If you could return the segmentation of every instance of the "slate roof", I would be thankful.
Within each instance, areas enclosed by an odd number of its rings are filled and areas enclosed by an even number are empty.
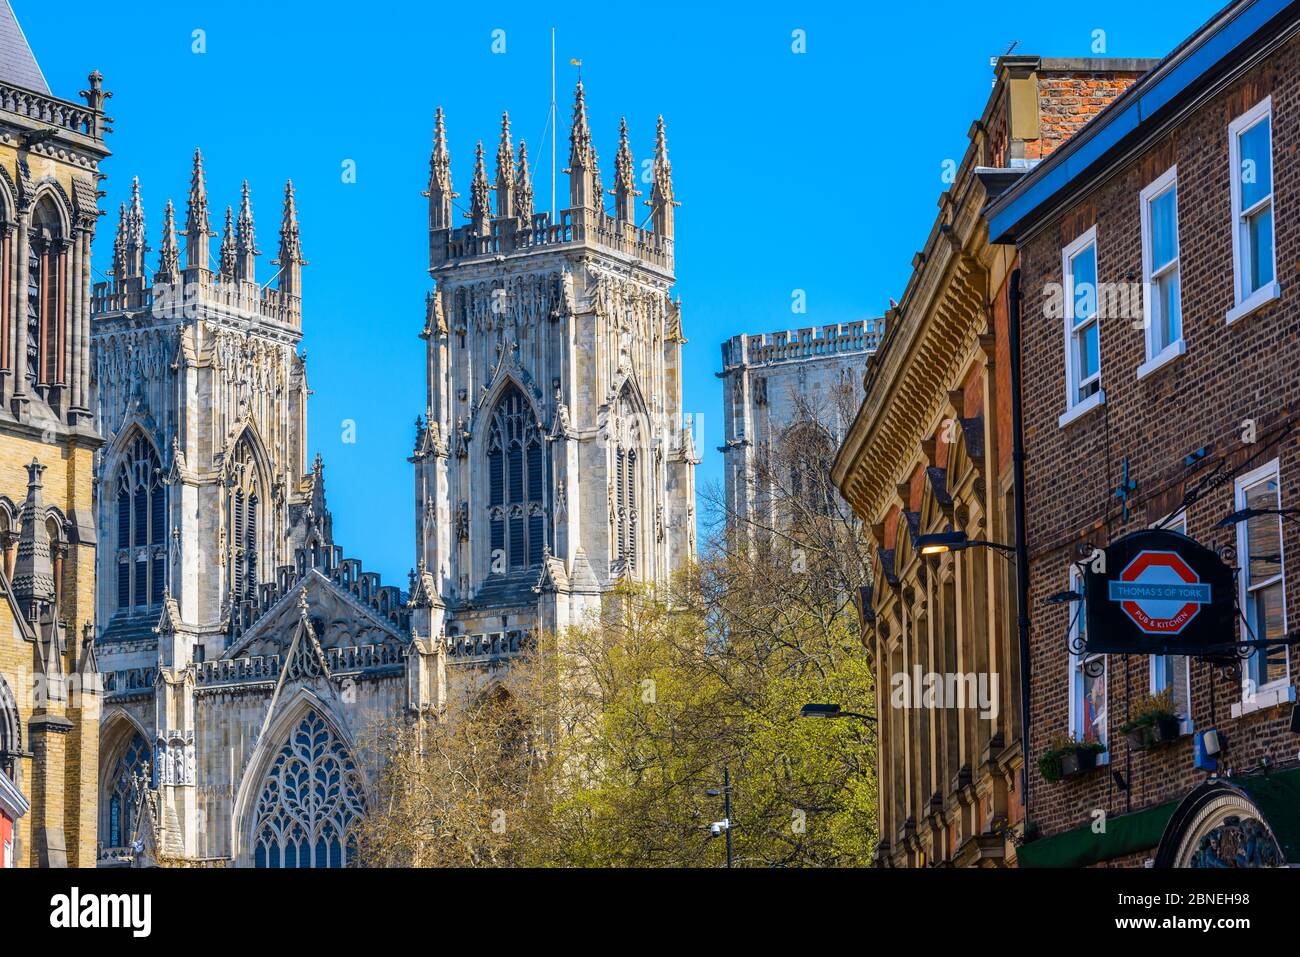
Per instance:
[[[0,0],[0,80],[40,93],[49,94],[50,90],[19,23],[8,0]]]

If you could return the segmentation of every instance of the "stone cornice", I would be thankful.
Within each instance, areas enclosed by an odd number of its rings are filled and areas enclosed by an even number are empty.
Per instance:
[[[877,518],[900,477],[898,466],[912,460],[931,418],[938,412],[971,340],[985,331],[988,298],[987,269],[983,261],[983,223],[977,212],[983,203],[967,202],[958,209],[956,229],[965,228],[962,235],[947,227],[913,275],[911,301],[887,330],[886,341],[869,381],[866,396],[835,463],[832,478],[860,515],[869,520]],[[984,197],[982,187],[971,194]]]

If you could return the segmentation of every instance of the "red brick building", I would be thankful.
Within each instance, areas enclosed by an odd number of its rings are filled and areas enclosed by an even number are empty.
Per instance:
[[[1300,656],[1284,642],[1300,622],[1300,528],[1300,486],[1300,182],[1300,8],[1278,0],[1242,0],[1225,9],[994,202],[988,211],[991,242],[1016,245],[1019,253],[1031,637],[1030,804],[1031,840],[1019,850],[1022,865],[1245,866],[1300,862],[1300,735],[1291,730]],[[1079,596],[1102,579],[1088,563],[1120,539],[1157,524],[1176,533],[1174,551],[1206,545],[1235,575],[1220,592],[1232,597],[1215,639],[1223,643],[1269,640],[1268,646],[1240,646],[1236,670],[1189,655],[1091,654],[1087,648],[1117,635],[1083,610]],[[1094,590],[1087,609],[1110,609]]]
[[[1153,61],[1043,58],[1021,55],[1000,57],[990,100],[969,131],[969,145],[938,205],[939,210],[897,307],[886,314],[884,343],[868,363],[864,400],[833,466],[832,479],[863,521],[877,552],[865,615],[864,643],[876,667],[880,812],[877,864],[896,867],[1013,865],[1022,821],[1020,791],[1023,765],[1014,566],[993,549],[975,548],[925,556],[917,545],[922,536],[958,529],[972,540],[1011,541],[1013,516],[1007,337],[1007,279],[1016,266],[1014,247],[990,247],[984,211],[989,202],[1153,65]]]

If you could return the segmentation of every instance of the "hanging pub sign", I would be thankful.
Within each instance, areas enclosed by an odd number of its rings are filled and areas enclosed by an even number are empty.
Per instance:
[[[1084,561],[1085,638],[1088,652],[1114,654],[1169,654],[1221,658],[1229,655],[1236,638],[1235,577],[1216,552],[1179,533],[1160,529],[1146,529],[1126,535]]]

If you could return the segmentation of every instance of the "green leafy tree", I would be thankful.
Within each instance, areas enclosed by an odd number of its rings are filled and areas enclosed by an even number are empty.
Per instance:
[[[706,792],[722,787],[724,767],[731,775],[734,854],[736,866],[866,866],[876,844],[875,726],[855,720],[799,720],[799,709],[808,702],[834,702],[853,712],[875,713],[873,675],[859,636],[855,597],[870,570],[860,529],[829,483],[831,443],[820,425],[826,410],[804,409],[800,421],[762,454],[754,478],[760,507],[746,516],[727,516],[717,494],[719,523],[699,562],[659,589],[625,583],[608,596],[601,618],[557,636],[544,636],[530,655],[513,663],[500,684],[463,692],[442,715],[385,727],[375,747],[382,756],[378,808],[365,825],[362,846],[365,863],[425,866],[721,866],[726,842],[711,838],[709,824],[723,818],[722,798]]]

